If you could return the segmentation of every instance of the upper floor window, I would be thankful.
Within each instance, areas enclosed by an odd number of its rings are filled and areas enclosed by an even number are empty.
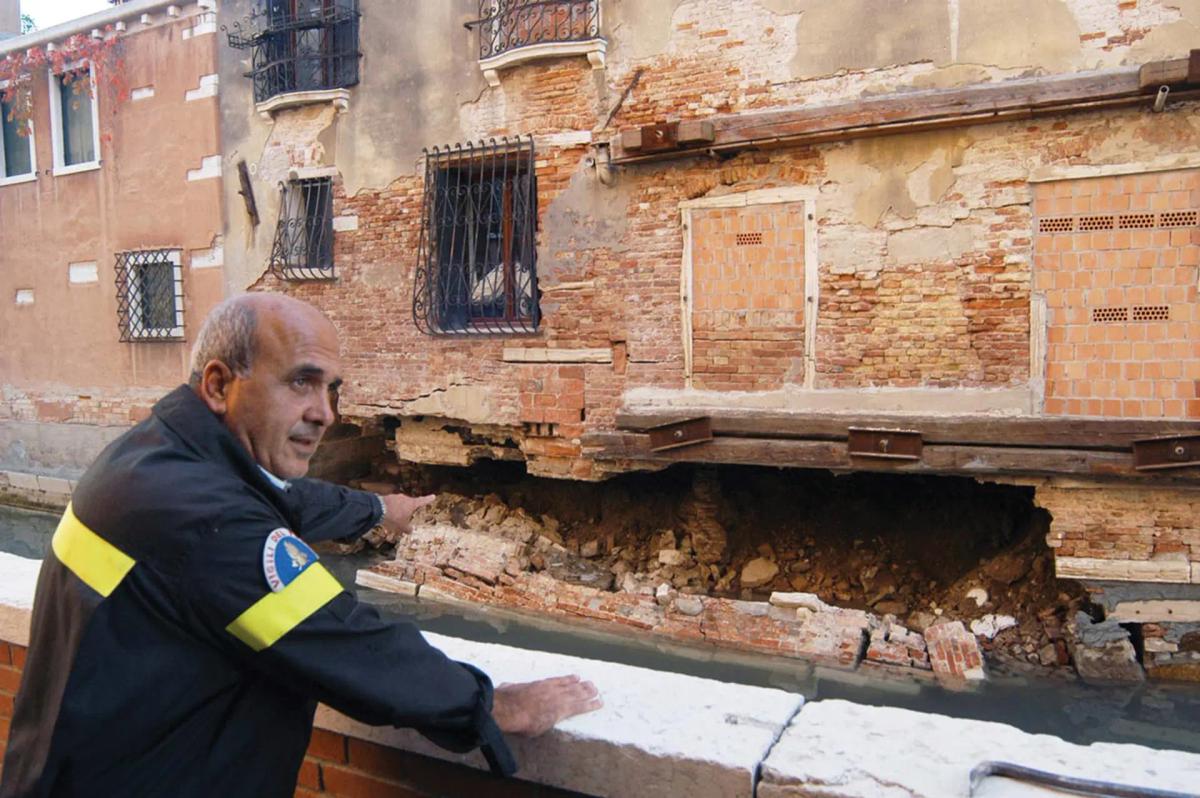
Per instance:
[[[34,179],[36,175],[32,123],[27,123],[27,130],[21,131],[19,122],[13,117],[11,104],[0,101],[0,132],[3,140],[0,149],[0,184]]]
[[[585,55],[597,70],[605,65],[606,44],[601,35],[601,0],[479,0],[479,18],[467,26],[479,28],[479,63],[490,85],[499,86],[498,70],[523,61],[546,57],[574,55]]]
[[[533,140],[528,139],[439,149],[426,153],[424,211],[414,292],[414,318],[419,329],[432,334],[463,333],[515,333],[535,331],[539,322],[535,239],[537,220],[537,198]]]
[[[100,150],[99,127],[95,89],[90,71],[76,72],[67,71],[61,74],[50,73],[50,90],[52,147],[54,158],[54,175],[65,174],[99,167]]]
[[[271,257],[271,269],[279,278],[292,280],[331,279],[335,277],[333,253],[333,226],[332,177],[291,180],[282,187],[279,219]]]
[[[360,55],[358,47],[359,10],[357,0],[263,0],[255,14],[254,31],[237,29],[229,37],[231,46],[252,49],[251,70],[246,76],[252,77],[256,104],[287,93],[347,88],[357,84],[359,79],[358,59]]]
[[[182,340],[184,335],[183,326],[183,300],[181,254],[180,250],[161,249],[121,252],[116,255],[116,274],[120,341],[125,342]]]

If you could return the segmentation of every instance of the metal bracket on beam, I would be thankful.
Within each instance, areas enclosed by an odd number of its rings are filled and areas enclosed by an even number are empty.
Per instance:
[[[697,444],[713,440],[712,423],[710,417],[697,417],[658,425],[647,430],[650,441],[649,449],[653,452],[658,452]]]
[[[1185,435],[1163,436],[1147,439],[1135,440],[1132,444],[1133,457],[1135,470],[1157,470],[1200,466],[1200,435]]]
[[[848,454],[853,457],[900,460],[920,460],[922,456],[923,444],[922,434],[915,430],[879,429],[857,428],[850,427],[848,431]]]

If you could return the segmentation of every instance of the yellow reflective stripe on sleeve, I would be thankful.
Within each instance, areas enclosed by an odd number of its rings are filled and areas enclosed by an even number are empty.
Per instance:
[[[134,566],[135,561],[91,530],[76,517],[69,503],[51,540],[52,549],[59,560],[82,581],[102,596],[108,597]]]
[[[305,570],[281,591],[269,593],[245,611],[225,629],[256,652],[265,650],[343,591],[342,585],[319,563],[315,563]]]

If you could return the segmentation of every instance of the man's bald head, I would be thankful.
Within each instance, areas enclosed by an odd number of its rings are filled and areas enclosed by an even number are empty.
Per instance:
[[[324,432],[335,420],[337,390],[341,383],[338,336],[331,322],[314,306],[281,294],[244,294],[221,303],[205,321],[193,353],[191,386],[212,412],[218,416],[261,467],[284,479],[303,476]]]
[[[268,293],[245,293],[225,300],[216,306],[205,319],[192,351],[189,382],[193,388],[197,387],[206,364],[213,360],[224,362],[234,374],[244,377],[248,375],[261,342],[259,336],[260,326],[278,332],[278,325],[332,325],[320,310],[305,302],[282,294]]]

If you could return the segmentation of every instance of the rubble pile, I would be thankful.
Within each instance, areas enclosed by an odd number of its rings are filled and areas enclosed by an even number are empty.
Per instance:
[[[697,469],[685,476],[659,480],[651,491],[632,480],[617,484],[493,482],[485,494],[471,483],[361,483],[370,490],[437,491],[440,498],[417,514],[415,534],[401,541],[373,540],[375,545],[396,545],[396,562],[376,570],[381,577],[448,597],[637,626],[683,640],[697,640],[852,666],[859,662],[968,679],[982,674],[983,659],[997,669],[1059,668],[1071,662],[1065,629],[1084,602],[1079,588],[1054,580],[1051,555],[1043,543],[1046,520],[1035,513],[970,512],[971,497],[952,496],[936,512],[905,510],[888,519],[886,502],[866,514],[859,503],[823,503],[843,511],[821,511],[801,493],[773,496],[771,484],[723,485],[712,469]],[[980,653],[976,664],[969,651],[955,649],[940,660],[926,641],[930,628],[959,622],[954,640]],[[812,606],[784,606],[788,594],[812,596]],[[893,530],[916,519],[941,530],[917,528],[898,535]],[[990,529],[981,517],[1018,519]],[[961,521],[961,528],[946,525],[948,515]]]

